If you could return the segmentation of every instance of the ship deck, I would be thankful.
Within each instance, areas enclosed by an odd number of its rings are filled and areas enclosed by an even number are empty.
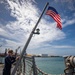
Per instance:
[[[0,64],[0,75],[2,75],[2,72],[4,64]]]

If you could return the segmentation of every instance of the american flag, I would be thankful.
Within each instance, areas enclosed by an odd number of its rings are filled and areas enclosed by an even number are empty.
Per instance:
[[[60,16],[56,10],[56,9],[50,6],[49,5],[47,12],[46,10],[46,14],[52,17],[57,23],[57,27],[60,29],[62,29],[62,25]]]

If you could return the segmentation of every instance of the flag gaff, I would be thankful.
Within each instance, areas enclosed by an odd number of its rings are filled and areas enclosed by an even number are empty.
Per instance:
[[[46,15],[48,15],[52,17],[57,23],[57,27],[60,29],[62,29],[62,25],[60,16],[56,10],[56,9],[50,6],[49,6],[46,12]]]

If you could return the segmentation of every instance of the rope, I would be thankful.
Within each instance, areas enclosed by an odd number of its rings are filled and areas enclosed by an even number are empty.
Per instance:
[[[36,66],[37,71],[40,71],[38,72],[43,74],[41,75],[49,75],[43,71],[37,67]]]

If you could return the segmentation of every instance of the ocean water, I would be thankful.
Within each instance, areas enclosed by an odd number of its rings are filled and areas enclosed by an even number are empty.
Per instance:
[[[0,63],[4,63],[4,58],[2,57],[0,57]]]
[[[37,57],[35,58],[35,62],[37,66],[37,67],[46,73],[50,74],[55,75],[63,74],[64,72],[65,67],[64,58],[62,57]],[[0,57],[0,62],[2,62],[3,64],[4,60],[4,59]]]
[[[50,74],[54,74],[58,75],[59,74],[63,74],[64,72],[65,67],[64,58],[62,57],[37,57],[35,58],[36,64],[38,67],[39,68],[46,73]]]

